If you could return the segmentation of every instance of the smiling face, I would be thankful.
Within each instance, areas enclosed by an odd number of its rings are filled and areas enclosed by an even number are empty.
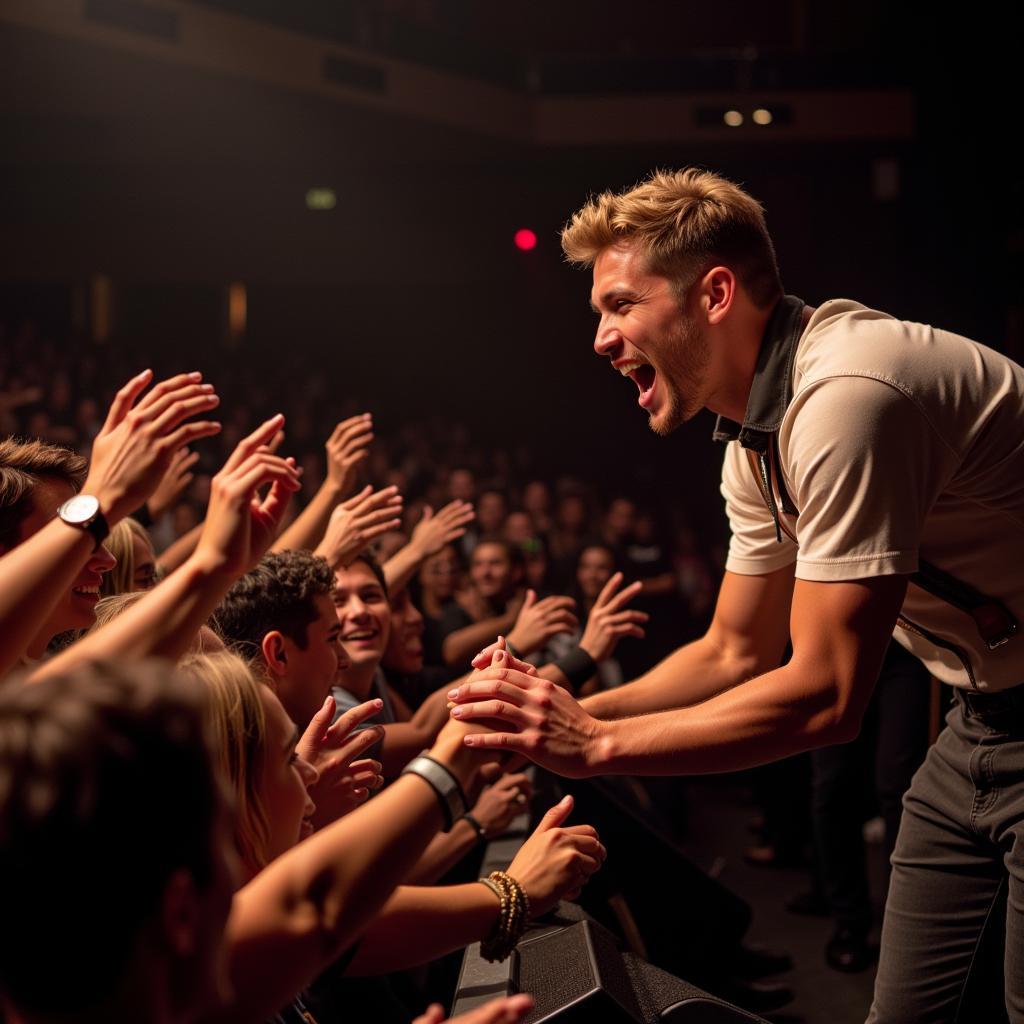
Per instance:
[[[708,372],[711,359],[711,342],[682,308],[670,279],[649,273],[644,256],[635,245],[628,242],[606,248],[595,260],[591,304],[600,317],[594,344],[595,352],[610,359],[614,368],[634,381],[639,391],[638,404],[648,413],[650,426],[657,434],[667,434],[695,415],[706,403],[709,392]]]
[[[418,673],[422,669],[424,651],[422,639],[424,628],[423,616],[413,602],[407,589],[403,589],[391,600],[391,626],[389,638],[382,660],[384,668],[404,674]]]
[[[91,556],[66,593],[62,595],[33,644],[31,654],[41,653],[50,639],[63,632],[74,629],[87,629],[95,621],[95,609],[100,597],[100,586],[103,575],[113,568],[117,561],[102,544]],[[61,480],[43,478],[34,488],[32,494],[32,509],[19,526],[19,542],[26,540],[49,523],[54,518],[60,505],[74,495],[75,491],[69,483]]]
[[[356,559],[349,567],[337,571],[335,579],[334,608],[340,628],[340,638],[353,668],[359,675],[376,668],[387,645],[391,626],[391,610],[384,590],[370,566]],[[345,669],[340,676],[345,686]]]
[[[313,831],[311,819],[315,806],[307,790],[318,778],[317,770],[295,753],[299,732],[281,703],[269,687],[260,685],[259,689],[265,717],[265,735],[259,781],[259,794],[267,816],[268,832],[267,856],[272,860],[294,846]]]

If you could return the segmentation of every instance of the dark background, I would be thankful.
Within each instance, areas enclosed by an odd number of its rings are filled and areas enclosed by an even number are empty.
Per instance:
[[[589,276],[563,265],[556,237],[560,226],[591,192],[630,184],[655,166],[705,165],[741,182],[765,204],[787,288],[813,303],[838,295],[964,333],[1021,357],[1022,186],[1015,159],[1020,121],[1019,26],[991,7],[949,13],[881,3],[540,3],[207,0],[193,5],[236,14],[530,95],[752,95],[760,88],[806,92],[875,88],[911,94],[916,115],[907,138],[797,139],[709,138],[696,143],[623,144],[609,122],[610,143],[564,146],[478,132],[250,81],[0,19],[0,323],[32,315],[59,344],[85,345],[81,288],[95,273],[107,274],[116,287],[116,322],[109,346],[223,374],[236,360],[260,368],[270,400],[317,377],[342,402],[373,408],[382,431],[437,413],[464,422],[475,440],[504,447],[528,446],[541,470],[583,474],[609,493],[622,485],[693,501],[696,518],[719,517],[715,478],[721,451],[708,440],[712,419],[705,413],[666,442],[650,436],[630,387],[590,353]],[[243,280],[248,289],[248,331],[236,350],[224,349],[224,285]],[[162,31],[158,13],[173,3],[86,2],[93,15],[141,18],[146,31]],[[332,211],[309,212],[303,196],[313,184],[333,187],[339,203]],[[887,199],[876,188],[879,160],[897,168],[899,189]],[[527,254],[514,249],[511,235],[522,225],[537,231],[539,246]]]

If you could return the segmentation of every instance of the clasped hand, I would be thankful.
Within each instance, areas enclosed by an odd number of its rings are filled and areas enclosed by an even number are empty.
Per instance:
[[[500,640],[474,659],[475,672],[469,681],[449,691],[448,698],[454,705],[450,715],[461,722],[485,722],[492,731],[467,733],[462,742],[467,746],[479,749],[498,749],[519,753],[545,768],[568,777],[584,777],[592,774],[602,736],[603,724],[590,716],[564,688],[537,675],[534,667],[514,657]]]

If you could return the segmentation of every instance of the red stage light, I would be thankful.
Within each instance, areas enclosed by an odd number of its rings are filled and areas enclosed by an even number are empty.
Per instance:
[[[518,229],[514,236],[514,243],[518,249],[525,251],[529,251],[535,248],[537,241],[537,236],[532,230],[525,228]]]

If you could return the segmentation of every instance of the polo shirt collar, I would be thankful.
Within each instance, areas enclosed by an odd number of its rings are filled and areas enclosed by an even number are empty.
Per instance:
[[[792,396],[792,368],[799,340],[803,332],[803,312],[806,304],[796,296],[785,295],[778,301],[769,318],[760,346],[743,422],[739,424],[722,416],[717,417],[713,440],[723,442],[739,440],[741,446],[762,454],[767,451],[772,434],[778,431]]]

